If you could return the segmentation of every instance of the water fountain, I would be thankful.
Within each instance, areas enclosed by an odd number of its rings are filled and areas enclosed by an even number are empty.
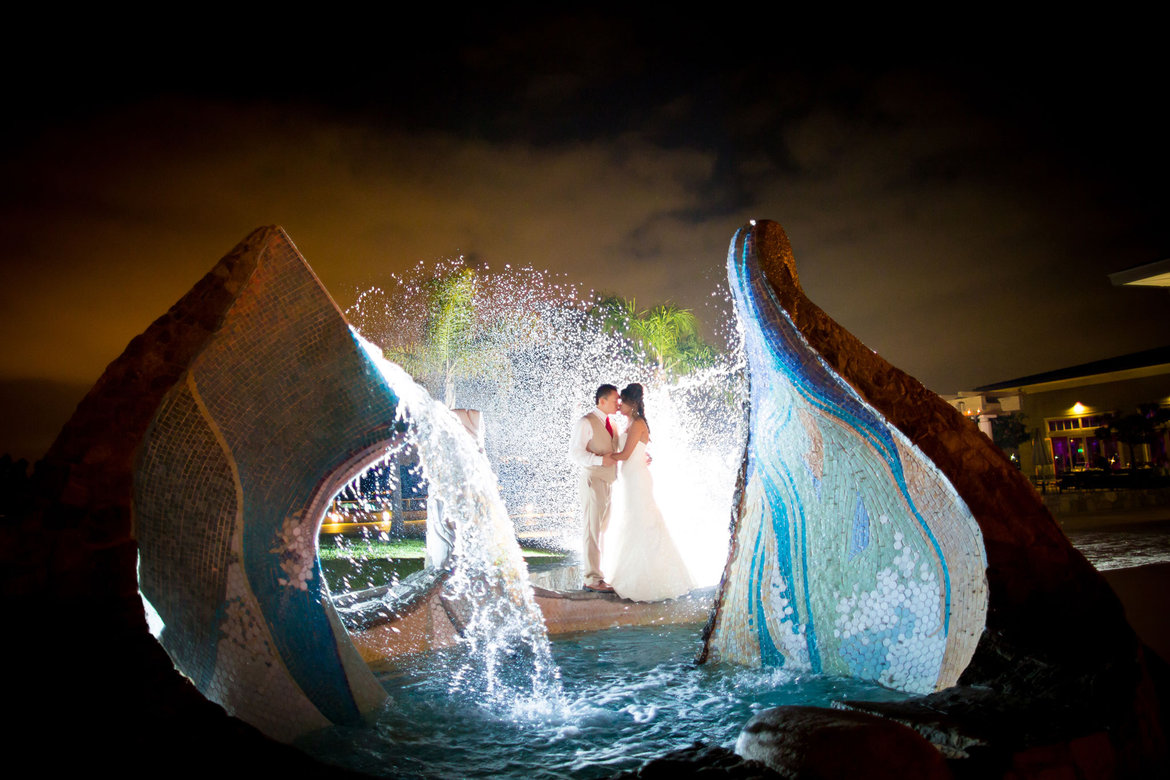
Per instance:
[[[484,677],[515,662],[507,651],[525,643],[539,629],[525,616],[495,608],[502,601],[490,585],[479,592],[488,631],[467,641],[452,641],[448,647],[375,664],[393,700],[368,726],[342,726],[306,735],[296,744],[324,760],[373,774],[400,777],[596,777],[631,768],[661,753],[690,744],[700,734],[725,745],[733,741],[742,722],[764,705],[864,696],[882,701],[901,695],[866,683],[816,676],[806,679],[786,670],[740,670],[693,666],[700,624],[652,625],[573,634],[553,642],[550,654],[561,674],[557,683],[503,690],[463,685],[469,674]],[[432,489],[441,491],[444,504],[460,518],[453,579],[461,582],[453,591],[467,593],[486,577],[499,576],[501,557],[515,557],[510,525],[500,519],[501,506],[490,499],[488,464],[445,407],[431,400],[399,367],[381,360],[378,349],[366,345],[407,411]],[[402,642],[410,628],[401,620],[402,633],[385,641]],[[481,642],[493,648],[486,663],[481,656]],[[510,563],[503,571],[516,571],[522,564]],[[527,627],[516,635],[508,633],[516,625]]]
[[[172,766],[183,755],[200,762],[193,740],[250,746],[260,756],[291,767],[291,754],[236,728],[173,670],[177,665],[203,695],[285,743],[333,724],[367,737],[361,722],[375,712],[387,713],[385,688],[356,654],[322,585],[313,545],[326,505],[340,488],[402,439],[399,396],[282,231],[257,230],[111,364],[38,467],[37,504],[22,528],[31,529],[28,548],[47,574],[37,607],[72,617],[68,628],[96,638],[89,657],[102,668],[95,700],[159,714],[120,741]],[[929,733],[940,708],[951,715],[957,733],[983,723],[963,707],[990,708],[1007,728],[982,736],[1004,755],[1030,747],[1013,733],[1012,724],[1046,724],[1043,738],[1068,741],[1085,725],[1111,731],[1093,743],[1094,754],[1141,767],[1150,749],[1125,735],[1161,734],[1142,656],[1108,587],[1067,542],[1028,487],[978,433],[916,382],[882,362],[802,296],[783,231],[766,223],[741,232],[730,256],[762,261],[747,295],[777,307],[752,313],[772,356],[804,355],[786,376],[802,381],[826,366],[850,387],[813,386],[805,396],[833,417],[850,410],[853,424],[868,419],[849,389],[912,441],[949,481],[977,523],[988,565],[986,624],[958,685],[902,707],[895,716]],[[757,588],[805,580],[796,568],[776,569],[776,556],[742,555],[761,523],[759,486],[783,510],[783,470],[818,476],[814,428],[827,440],[823,426],[802,424],[805,436],[792,452],[761,452],[764,430],[756,428],[736,502],[737,537],[707,645],[738,664],[735,651],[794,636],[783,594]],[[622,674],[617,733],[625,734],[617,759],[637,754],[635,743],[652,725],[681,720],[643,685],[679,685],[691,672],[717,684],[678,705],[696,711],[733,693],[825,681],[804,676],[798,664],[744,671],[713,664],[698,668],[654,659],[646,650],[643,660],[654,666]],[[521,731],[532,757],[573,740],[611,702],[602,690],[577,696],[566,683],[566,706],[539,721],[551,730]],[[864,495],[841,537],[845,558],[883,541]],[[465,662],[439,653],[425,680],[400,678],[399,700],[427,699],[426,683]],[[157,609],[170,663],[147,635],[137,585]],[[944,650],[935,683],[915,671],[906,687],[945,684],[962,655]],[[891,453],[904,445],[876,434],[869,444],[893,474]],[[982,600],[951,588],[949,605],[980,612]],[[447,721],[451,728],[480,727],[457,702]],[[776,399],[754,399],[753,413],[778,410],[788,388],[778,385]],[[772,530],[799,529],[786,510],[771,512]],[[604,642],[582,637],[590,662],[607,658]],[[726,741],[719,731],[692,724],[688,737]],[[385,728],[399,746],[409,742],[408,723]],[[46,701],[65,702],[68,692],[49,678]],[[652,627],[646,647],[670,645],[666,631]],[[935,576],[940,611],[947,615],[946,577]],[[1038,717],[1036,707],[1072,714],[1056,724]],[[786,336],[770,329],[787,317],[792,325]],[[591,752],[589,760],[603,766],[612,755]],[[734,594],[744,581],[748,608]],[[141,582],[134,574],[137,551],[141,551]],[[921,487],[906,490],[917,507]],[[754,636],[741,631],[759,618]],[[155,684],[119,685],[130,678]]]
[[[449,694],[477,700],[485,707],[522,712],[556,707],[560,694],[557,672],[550,655],[544,624],[527,583],[527,571],[489,465],[453,414],[434,400],[398,366],[383,358],[380,348],[354,334],[399,398],[398,418],[410,426],[410,440],[426,470],[432,496],[438,498],[457,529],[452,569],[444,585],[449,599],[461,614],[460,639],[464,651],[460,661],[447,670]]]
[[[557,687],[510,524],[495,492],[493,472],[450,417],[345,323],[282,232],[261,230],[211,276],[243,275],[234,299],[161,399],[137,451],[134,501],[141,558],[141,590],[158,615],[164,647],[207,696],[281,740],[333,723],[352,723],[381,706],[382,689],[361,663],[324,586],[315,552],[315,531],[333,495],[412,432],[432,486],[461,521],[456,565],[443,586],[447,606],[458,612],[459,660],[448,655],[449,689],[498,711],[521,699],[555,708]],[[540,275],[524,270],[524,276],[483,274],[484,284],[512,304],[506,326],[494,333],[508,342],[511,382],[505,387],[473,387],[488,418],[490,454],[514,474],[548,464],[549,480],[536,492],[531,482],[502,479],[502,486],[529,490],[513,500],[526,506],[542,500],[538,513],[552,522],[528,531],[557,533],[573,513],[573,478],[563,455],[568,424],[600,378],[643,379],[659,412],[655,429],[663,470],[698,485],[695,467],[670,452],[714,432],[725,432],[719,447],[704,451],[706,478],[721,475],[729,495],[737,440],[734,421],[727,432],[697,411],[718,384],[727,408],[738,409],[732,386],[715,370],[673,383],[663,382],[635,358],[616,365],[612,355],[629,348],[591,325],[581,303],[548,293]],[[689,508],[711,579],[717,571],[727,522],[715,496],[711,508],[691,500]],[[509,409],[516,397],[533,399],[526,428]],[[248,260],[256,265],[242,274],[237,267]],[[563,418],[564,433],[547,420]],[[511,673],[520,658],[526,671]]]
[[[481,409],[486,429],[486,452],[518,535],[527,542],[574,550],[579,544],[576,468],[565,456],[570,424],[586,411],[600,382],[641,382],[647,389],[647,407],[652,411],[656,481],[689,562],[702,585],[713,585],[721,573],[727,541],[726,516],[742,446],[746,393],[737,338],[723,295],[713,299],[724,307],[716,314],[724,329],[715,336],[725,347],[709,367],[675,374],[659,371],[623,333],[592,312],[598,297],[552,275],[529,267],[471,268],[460,259],[419,266],[387,287],[365,290],[346,314],[361,333],[408,367],[440,400],[446,395],[448,405]],[[435,280],[469,281],[458,303],[470,314],[462,322],[440,323],[451,345],[428,342],[427,327],[436,321]],[[451,367],[436,370],[432,352],[441,349]],[[456,338],[448,335],[450,329],[462,329]]]

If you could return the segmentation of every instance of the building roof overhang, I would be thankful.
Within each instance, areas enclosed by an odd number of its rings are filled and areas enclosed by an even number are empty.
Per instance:
[[[1115,286],[1145,286],[1170,287],[1170,259],[1164,259],[1109,274],[1110,281]]]
[[[1166,374],[1170,373],[1170,345],[1149,350],[1040,373],[974,388],[974,392],[989,393],[1005,393],[1026,391],[1031,393]]]

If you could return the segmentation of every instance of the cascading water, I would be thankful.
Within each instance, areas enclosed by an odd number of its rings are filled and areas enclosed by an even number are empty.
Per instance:
[[[463,595],[468,623],[463,634],[469,660],[448,676],[453,688],[475,688],[494,706],[503,668],[515,688],[518,668],[531,666],[532,695],[519,698],[549,702],[556,700],[556,670],[549,661],[543,623],[524,580],[525,565],[515,540],[517,535],[535,544],[571,549],[580,541],[576,467],[565,457],[570,425],[586,410],[598,383],[644,383],[653,434],[654,469],[659,500],[698,584],[713,585],[721,573],[727,543],[728,507],[742,445],[744,386],[736,333],[720,334],[729,347],[705,367],[668,378],[616,328],[588,312],[595,299],[530,268],[495,273],[453,261],[431,270],[421,265],[390,290],[366,290],[347,314],[361,332],[362,341],[398,396],[411,425],[408,445],[417,449],[431,491],[457,520],[457,564],[447,586]],[[486,429],[486,461],[445,405],[437,402],[402,368],[383,353],[401,358],[437,392],[456,393],[455,404],[482,410]],[[458,311],[437,312],[435,283],[441,279],[471,282],[462,299],[446,302]],[[425,352],[437,346],[426,340],[441,341],[441,361]],[[517,698],[501,693],[512,707]],[[447,317],[431,332],[438,315]]]
[[[786,704],[826,705],[842,699],[901,700],[907,695],[863,681],[800,674],[786,669],[745,669],[693,664],[700,634],[697,626],[641,626],[569,635],[552,641],[553,657],[563,673],[563,699],[556,711],[537,717],[505,717],[463,697],[451,697],[446,682],[451,662],[459,656],[454,648],[422,656],[380,676],[393,699],[368,727],[337,727],[300,740],[297,746],[323,760],[378,776],[425,779],[518,778],[525,780],[593,780],[640,767],[646,761],[697,742],[732,748],[743,724],[761,709]]]
[[[434,399],[400,367],[384,358],[381,350],[355,333],[399,399],[398,415],[410,424],[410,435],[428,479],[432,495],[439,499],[457,528],[453,568],[446,587],[460,607],[464,622],[462,634],[463,655],[448,672],[449,692],[476,699],[489,708],[503,707],[515,715],[556,709],[561,697],[558,670],[552,661],[543,620],[527,582],[527,570],[489,464],[453,414]]]

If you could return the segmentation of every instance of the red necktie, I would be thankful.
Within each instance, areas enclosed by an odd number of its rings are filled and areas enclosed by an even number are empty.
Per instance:
[[[610,421],[607,416],[605,420],[605,427],[608,434],[612,437],[614,432]]]

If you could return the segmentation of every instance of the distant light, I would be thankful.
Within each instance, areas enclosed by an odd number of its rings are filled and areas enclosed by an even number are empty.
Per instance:
[[[755,226],[756,224],[756,220],[752,219],[748,221],[751,226]]]
[[[1072,408],[1073,412],[1077,414],[1081,414],[1086,411],[1086,407],[1080,402],[1076,402]]]
[[[382,516],[383,521],[389,521],[391,518],[391,513],[388,511],[383,511]]]

